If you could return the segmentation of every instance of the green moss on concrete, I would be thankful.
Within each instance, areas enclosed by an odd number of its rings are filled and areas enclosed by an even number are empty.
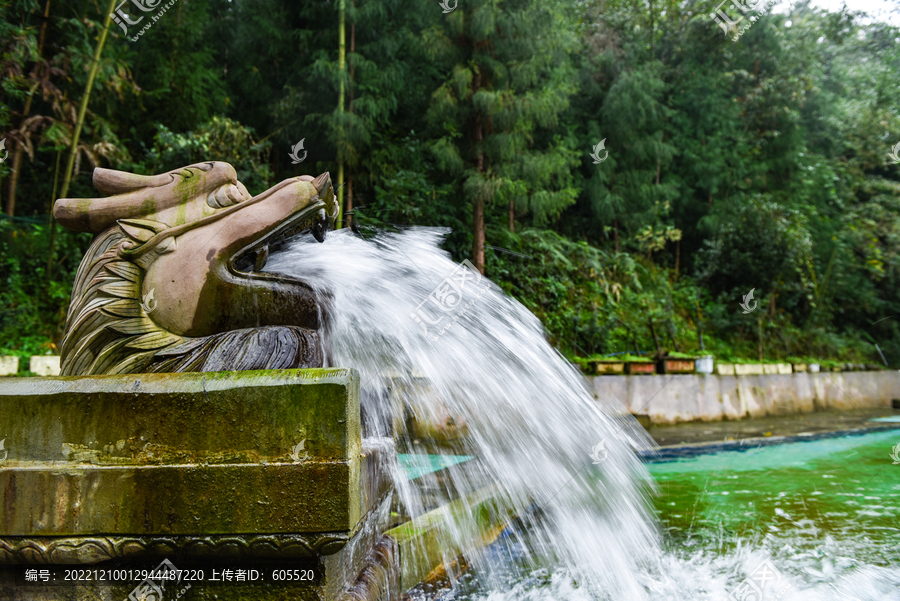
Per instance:
[[[0,535],[143,534],[188,534],[353,531],[366,510],[361,480],[360,426],[357,372],[344,369],[319,369],[12,379],[0,382],[0,422],[8,425],[5,444],[9,456],[0,470]]]
[[[348,369],[314,369],[208,373],[40,378],[19,378],[0,381],[0,423],[9,424],[7,438],[8,461],[70,461],[107,464],[225,463],[255,461],[290,461],[297,445],[303,441],[302,456],[315,459],[347,459],[359,455],[360,426],[358,400],[358,374]]]

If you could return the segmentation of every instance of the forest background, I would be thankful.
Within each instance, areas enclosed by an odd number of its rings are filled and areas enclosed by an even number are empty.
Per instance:
[[[0,356],[57,353],[74,274],[91,237],[59,228],[48,215],[55,197],[97,197],[90,181],[93,166],[152,175],[208,159],[231,162],[253,195],[287,177],[329,171],[342,188],[346,217],[365,237],[384,229],[421,225],[447,227],[445,247],[456,260],[469,259],[540,318],[551,341],[571,360],[610,354],[713,354],[724,360],[835,360],[900,364],[900,135],[900,29],[850,11],[828,12],[799,3],[787,14],[768,14],[759,0],[732,3],[702,0],[457,0],[343,0],[174,0],[160,16],[161,0],[138,0],[112,5],[138,24],[111,22],[104,40],[107,0],[0,0],[0,159],[0,315]],[[294,165],[289,154],[300,140],[308,157]],[[752,288],[758,308],[747,314],[740,305]],[[93,74],[83,120],[78,112]]]

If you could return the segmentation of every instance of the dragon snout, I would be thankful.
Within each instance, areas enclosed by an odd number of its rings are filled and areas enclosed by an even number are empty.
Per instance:
[[[324,242],[327,231],[330,225],[330,220],[326,213],[325,209],[321,209],[318,213],[311,229],[312,234],[319,243]]]
[[[339,210],[329,173],[325,172],[315,178],[312,182],[316,189],[319,197],[325,203],[325,207],[319,211],[316,217],[315,222],[311,230],[313,235],[318,242],[324,242],[325,236],[332,222],[337,218]]]

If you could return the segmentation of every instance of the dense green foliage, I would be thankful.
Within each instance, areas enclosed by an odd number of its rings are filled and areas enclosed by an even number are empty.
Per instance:
[[[231,161],[252,194],[290,176],[333,172],[342,159],[353,201],[352,220],[363,229],[414,224],[449,227],[446,245],[457,259],[484,257],[484,272],[538,315],[559,350],[573,357],[612,353],[709,352],[728,358],[811,357],[880,362],[876,343],[893,367],[900,362],[900,168],[887,155],[900,139],[900,30],[850,12],[830,13],[800,4],[791,15],[764,14],[735,42],[710,18],[717,1],[463,0],[447,15],[436,0],[346,0],[348,69],[338,69],[338,3],[283,0],[179,0],[139,38],[131,42],[113,22],[89,103],[69,196],[91,198],[90,167],[101,166],[152,174],[208,159]],[[0,131],[10,155],[0,166],[0,328],[0,354],[52,352],[59,341],[72,278],[90,237],[62,231],[47,216],[64,178],[63,172],[106,4],[77,0],[0,0]],[[309,157],[294,166],[287,154],[301,138]],[[122,9],[145,22],[128,28],[131,37],[150,19],[131,4]],[[752,288],[758,308],[746,315],[739,305]],[[337,109],[340,82],[348,92],[344,111]]]

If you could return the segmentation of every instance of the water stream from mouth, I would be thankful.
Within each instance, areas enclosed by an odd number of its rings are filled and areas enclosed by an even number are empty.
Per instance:
[[[405,403],[421,423],[442,425],[466,434],[448,446],[447,454],[475,456],[465,469],[426,474],[410,482],[397,471],[394,482],[406,512],[413,518],[434,506],[494,485],[501,504],[524,516],[526,536],[510,536],[510,545],[537,562],[563,565],[577,588],[594,599],[649,599],[637,573],[660,559],[660,537],[648,503],[653,481],[633,451],[653,444],[632,418],[613,415],[593,398],[582,377],[546,340],[540,322],[524,307],[471,269],[455,262],[439,246],[444,230],[416,228],[365,240],[345,230],[331,233],[322,245],[307,237],[296,239],[270,258],[266,270],[303,278],[332,296],[328,332],[335,365],[359,369],[363,393],[364,435],[371,439],[391,439],[396,408]],[[465,512],[446,518],[441,549],[472,549],[479,543],[478,520]],[[509,586],[487,556],[474,553],[470,559],[488,587],[499,591]],[[398,436],[396,452],[416,456],[436,449],[410,436]],[[449,575],[454,576],[453,552],[444,554]],[[536,502],[543,511],[525,511]]]

